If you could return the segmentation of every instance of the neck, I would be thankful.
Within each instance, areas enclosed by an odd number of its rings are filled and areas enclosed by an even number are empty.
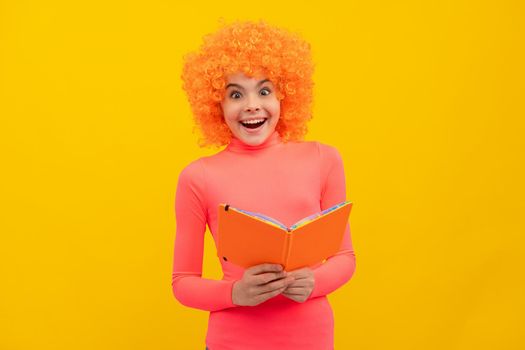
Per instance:
[[[226,149],[227,150],[237,152],[252,152],[265,149],[277,145],[281,143],[281,139],[279,134],[275,129],[272,134],[269,135],[265,141],[258,145],[249,145],[245,143],[239,139],[234,136],[232,136],[231,140]]]

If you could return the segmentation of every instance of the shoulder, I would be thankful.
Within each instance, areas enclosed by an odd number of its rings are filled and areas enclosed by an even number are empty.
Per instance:
[[[315,143],[316,143],[320,150],[320,152],[323,152],[324,154],[331,155],[339,154],[339,153],[338,149],[334,146],[316,141]]]
[[[200,177],[207,173],[226,161],[227,156],[228,156],[224,149],[213,154],[209,155],[202,156],[190,162],[181,170],[180,174],[181,176]]]
[[[332,162],[341,160],[341,155],[338,149],[334,146],[320,142],[316,141],[290,141],[286,143],[286,147],[293,149],[299,152],[304,153],[311,155],[315,154],[320,157],[323,162]]]
[[[315,141],[310,141],[303,140],[299,141],[290,141],[283,143],[284,147],[290,150],[303,153],[319,153],[319,142]]]
[[[320,158],[323,163],[328,164],[336,162],[341,162],[342,159],[339,150],[334,146],[316,141],[313,141],[318,151]]]
[[[317,141],[308,141],[302,140],[304,141],[290,141],[285,144],[289,145],[291,147],[295,147],[312,150],[315,150],[321,153],[326,154],[337,154],[339,153],[336,147]]]
[[[202,181],[204,177],[204,158],[199,158],[188,163],[180,172],[179,175],[179,182],[194,183]]]
[[[340,153],[338,149],[334,146],[317,141],[291,141],[287,143],[287,147],[293,150],[292,153],[295,156],[304,156],[313,159],[317,159],[321,168],[325,169],[329,169],[335,166],[342,166],[343,161]]]
[[[344,167],[343,160],[340,151],[334,146],[326,144],[320,142],[316,142],[318,149],[319,153],[320,165],[322,170],[322,174],[326,174],[330,173],[334,169],[343,169]]]

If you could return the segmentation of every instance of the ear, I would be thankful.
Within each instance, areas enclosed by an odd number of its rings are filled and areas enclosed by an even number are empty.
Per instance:
[[[221,102],[223,101],[225,92],[220,90],[215,90],[214,92],[213,90],[212,97],[213,101],[217,102]]]

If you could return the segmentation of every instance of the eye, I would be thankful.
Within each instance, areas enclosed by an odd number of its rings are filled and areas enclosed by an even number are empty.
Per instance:
[[[271,92],[272,91],[268,88],[264,88],[260,91],[261,95],[264,95],[265,96],[270,94]]]
[[[240,92],[236,91],[234,91],[230,93],[230,98],[237,99],[241,97],[241,96]]]

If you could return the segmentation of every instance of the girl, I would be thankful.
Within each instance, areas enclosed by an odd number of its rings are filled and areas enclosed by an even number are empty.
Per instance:
[[[174,296],[182,305],[210,312],[205,345],[211,350],[240,349],[328,350],[334,347],[334,321],[332,309],[326,296],[349,281],[355,271],[355,258],[348,223],[339,252],[316,266],[285,272],[280,265],[263,264],[243,269],[219,258],[224,275],[222,280],[202,279],[202,265],[204,234],[207,224],[216,243],[218,231],[218,205],[224,203],[253,212],[263,213],[287,225],[346,200],[345,176],[341,156],[334,147],[317,142],[301,141],[307,130],[306,123],[311,118],[313,65],[309,44],[294,34],[261,21],[233,23],[204,38],[204,42],[199,51],[186,56],[182,75],[183,87],[187,94],[198,129],[201,133],[200,146],[227,146],[212,156],[199,158],[185,167],[179,175],[175,201],[176,225],[172,286]]]

